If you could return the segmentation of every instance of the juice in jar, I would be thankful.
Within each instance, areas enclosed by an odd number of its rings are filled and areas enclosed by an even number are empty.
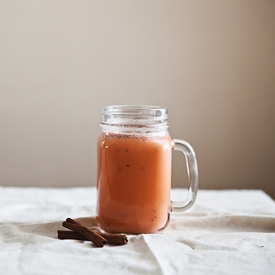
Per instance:
[[[97,187],[98,191],[97,212],[97,220],[100,227],[107,232],[120,232],[136,234],[141,233],[154,233],[159,231],[165,227],[168,221],[170,210],[171,164],[173,141],[168,133],[162,136],[157,136],[149,137],[130,135],[110,134],[102,133],[98,140],[98,172]]]

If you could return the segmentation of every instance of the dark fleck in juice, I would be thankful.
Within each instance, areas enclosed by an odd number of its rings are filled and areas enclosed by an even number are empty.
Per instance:
[[[137,234],[140,233],[153,233],[159,231],[166,225],[170,209],[171,168],[171,158],[173,142],[169,134],[163,136],[151,137],[141,137],[137,136],[108,134],[102,133],[98,140],[98,179],[97,186],[98,190],[97,219],[100,227],[107,232],[120,232]]]

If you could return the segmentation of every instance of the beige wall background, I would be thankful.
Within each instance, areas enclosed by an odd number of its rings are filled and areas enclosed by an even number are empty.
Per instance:
[[[63,0],[31,1],[0,0],[0,186],[41,186],[62,187],[96,185],[96,140],[100,132],[101,110],[107,104],[146,104],[161,105],[169,108],[170,132],[173,137],[185,139],[191,143],[196,151],[199,167],[201,189],[218,189],[237,188],[262,189],[275,198],[275,0],[162,0],[154,1],[142,0],[90,1],[86,0],[74,1]],[[186,177],[180,155],[175,154],[173,170],[173,187],[181,186],[182,178]]]

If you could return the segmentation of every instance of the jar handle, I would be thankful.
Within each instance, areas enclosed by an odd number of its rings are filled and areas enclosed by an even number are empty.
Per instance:
[[[198,184],[199,180],[198,175],[198,167],[196,158],[195,153],[191,145],[187,142],[183,140],[178,139],[174,139],[174,150],[178,150],[182,152],[185,156],[187,170],[188,178],[188,190],[187,197],[185,201],[175,202],[171,201],[172,207],[172,211],[178,212],[180,211],[184,211],[190,208],[195,203],[198,188]]]

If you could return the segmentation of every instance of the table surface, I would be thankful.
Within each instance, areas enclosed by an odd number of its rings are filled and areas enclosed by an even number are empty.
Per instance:
[[[275,202],[261,190],[199,190],[196,203],[190,210],[180,213],[172,213],[170,223],[164,233],[155,234],[128,235],[129,243],[122,246],[106,245],[102,248],[95,248],[91,242],[72,240],[57,240],[57,230],[62,229],[62,223],[66,218],[91,217],[95,216],[96,192],[95,187],[67,188],[63,189],[51,188],[36,188],[0,187],[0,273],[4,275],[29,274],[103,274],[212,274],[275,274]],[[171,198],[176,201],[181,200],[187,194],[185,189],[172,189]]]

